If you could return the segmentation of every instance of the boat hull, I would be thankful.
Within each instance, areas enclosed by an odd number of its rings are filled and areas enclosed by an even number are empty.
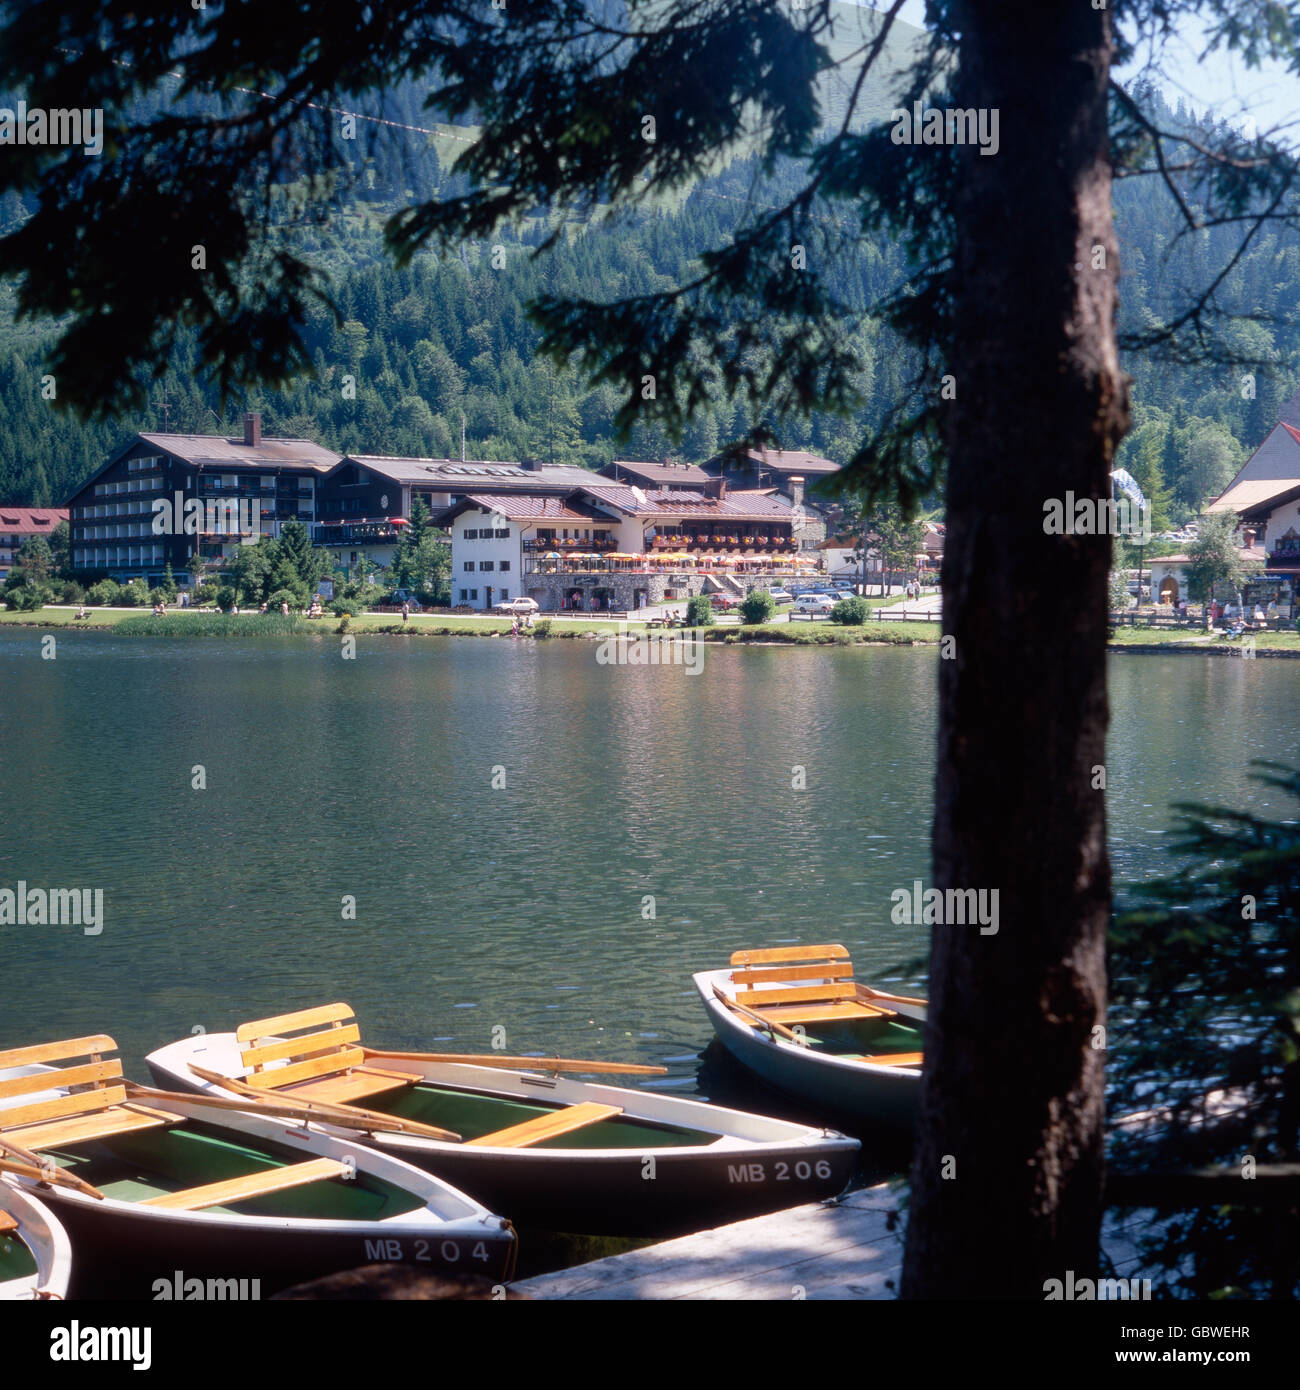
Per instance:
[[[858,1165],[860,1145],[855,1138],[650,1091],[633,1090],[520,1071],[400,1060],[380,1063],[420,1074],[428,1084],[523,1104],[592,1102],[617,1106],[628,1121],[699,1131],[706,1142],[670,1145],[647,1138],[642,1147],[605,1148],[557,1145],[525,1148],[474,1146],[400,1134],[368,1134],[366,1144],[421,1167],[522,1226],[590,1235],[657,1236],[696,1230],[836,1195],[846,1187]],[[207,1034],[201,1039],[185,1039],[151,1054],[146,1061],[161,1086],[215,1092],[210,1083],[195,1079],[187,1060],[228,1076],[238,1071],[238,1053],[232,1035]]]
[[[513,1273],[516,1245],[512,1226],[452,1185],[394,1154],[381,1153],[361,1143],[356,1133],[332,1135],[315,1126],[208,1106],[197,1096],[158,1103],[181,1120],[178,1133],[189,1124],[226,1142],[263,1150],[290,1162],[329,1157],[354,1170],[349,1181],[378,1192],[396,1190],[407,1209],[384,1215],[275,1215],[216,1208],[170,1209],[111,1195],[101,1200],[72,1188],[15,1176],[11,1181],[24,1193],[37,1195],[65,1228],[75,1259],[69,1289],[70,1297],[152,1298],[173,1296],[159,1290],[212,1280],[258,1282],[258,1298],[300,1282],[375,1262],[396,1262],[434,1270],[506,1280]],[[111,1154],[132,1146],[147,1168],[150,1130],[142,1134],[82,1146],[92,1152],[102,1144]],[[28,1075],[51,1069],[34,1065],[21,1070]],[[20,1143],[21,1128],[11,1134]]]
[[[17,1185],[0,1179],[0,1212],[6,1212],[18,1222],[16,1233],[0,1234],[0,1248],[15,1240],[28,1251],[35,1267],[32,1273],[10,1278],[0,1277],[0,1301],[30,1300],[40,1298],[62,1299],[67,1296],[72,1270],[71,1243],[64,1227],[51,1210]]]
[[[713,986],[729,980],[730,971],[709,971],[693,976],[718,1040],[738,1063],[769,1085],[831,1119],[866,1121],[901,1131],[911,1129],[915,1123],[920,1087],[920,1068],[894,1068],[854,1063],[771,1036],[741,1019],[714,996]]]
[[[67,1232],[77,1259],[69,1296],[78,1298],[255,1300],[308,1280],[378,1262],[395,1262],[433,1270],[505,1280],[513,1270],[513,1242],[492,1231],[443,1230],[421,1221],[349,1224],[311,1221],[157,1219],[126,1204],[68,1197],[57,1190],[42,1193]]]

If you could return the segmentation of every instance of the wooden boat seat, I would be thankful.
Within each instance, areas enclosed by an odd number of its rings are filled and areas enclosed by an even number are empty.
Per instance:
[[[923,1059],[923,1053],[905,1053],[870,1055],[861,1055],[845,1056],[843,1060],[849,1060],[869,1063],[877,1065],[903,1067],[921,1066]]]
[[[92,1114],[3,1132],[15,1142],[33,1151],[57,1149],[145,1130],[175,1125],[182,1122],[182,1117],[142,1108],[116,1106]]]
[[[527,1147],[551,1138],[575,1131],[622,1113],[621,1107],[591,1102],[585,1102],[543,1115],[501,1130],[467,1141],[467,1146]]]
[[[231,1205],[247,1199],[336,1177],[354,1171],[347,1165],[333,1158],[317,1158],[214,1183],[182,1190],[147,1199],[138,1205],[176,1210],[191,1211],[216,1206]]]
[[[12,1215],[5,1211],[0,1210],[0,1235],[11,1233],[18,1229],[18,1222]]]
[[[54,1090],[63,1093],[31,1103],[0,1106],[0,1131],[28,1149],[40,1150],[93,1141],[135,1131],[179,1123],[180,1117],[146,1107],[126,1104],[126,1092],[120,1059],[103,1055],[117,1050],[117,1043],[107,1035],[90,1036],[0,1052],[0,1074],[10,1068],[76,1060],[78,1064],[0,1080],[0,1103]]]
[[[785,1025],[850,1021],[874,1017],[890,1017],[895,1012],[860,999],[847,949],[839,944],[773,948],[733,952],[730,960],[736,1002],[768,1019]]]
[[[419,1075],[365,1066],[337,1075],[282,1088],[282,1093],[303,1100],[339,1104],[402,1089],[424,1079]]]
[[[240,1025],[235,1034],[246,1070],[242,1080],[252,1087],[282,1092],[303,1100],[344,1104],[413,1085],[423,1078],[417,1074],[390,1070],[368,1065],[352,1009],[342,1002]]]

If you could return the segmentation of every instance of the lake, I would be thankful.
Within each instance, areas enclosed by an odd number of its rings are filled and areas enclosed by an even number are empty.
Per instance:
[[[356,660],[343,660],[338,637],[209,641],[59,634],[56,660],[42,660],[39,629],[0,631],[0,754],[6,805],[0,885],[103,888],[104,931],[91,937],[74,927],[0,927],[6,982],[1,1044],[110,1031],[137,1077],[146,1051],[177,1036],[342,998],[357,1009],[364,1039],[395,1046],[550,1053],[660,1063],[670,1072],[656,1083],[692,1092],[710,1029],[689,977],[743,946],[842,940],[865,978],[925,954],[925,928],[890,924],[890,892],[927,876],[936,649],[709,647],[699,676],[679,666],[599,666],[594,641],[358,637]],[[1250,757],[1296,759],[1293,694],[1300,667],[1288,661],[1118,655],[1111,659],[1113,718],[1107,773],[1116,879],[1149,877],[1167,868],[1168,803],[1193,798],[1267,810],[1278,796],[1248,779]],[[1008,780],[1034,750],[1007,748]]]

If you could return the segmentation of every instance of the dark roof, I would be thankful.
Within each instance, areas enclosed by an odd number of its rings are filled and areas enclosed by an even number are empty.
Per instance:
[[[807,451],[785,451],[769,449],[749,449],[743,456],[745,463],[755,471],[762,469],[791,476],[818,477],[838,472],[841,466],[829,459]],[[705,466],[714,469],[736,468],[738,462],[735,458],[720,453]]]
[[[352,463],[400,483],[431,488],[441,491],[459,491],[467,487],[476,486],[511,492],[526,492],[539,489],[554,490],[575,487],[597,476],[588,470],[570,465],[544,465],[531,469],[512,461],[438,459],[377,455],[347,454],[337,467]]]
[[[661,462],[655,463],[621,460],[617,460],[599,470],[601,475],[613,478],[620,472],[642,482],[661,487],[678,487],[685,485],[696,488],[701,488],[710,481],[710,475],[695,464]]]
[[[176,434],[148,432],[135,434],[109,457],[106,462],[78,485],[69,498],[68,504],[142,442],[179,458],[196,467],[233,467],[254,470],[265,468],[307,468],[324,475],[340,461],[339,455],[309,441],[300,439],[263,438],[257,446],[246,445],[241,437]]]
[[[309,468],[326,473],[340,461],[340,455],[310,441],[286,438],[264,438],[256,445],[245,444],[242,437],[141,433],[136,437],[198,467],[233,465],[246,468],[293,467]]]

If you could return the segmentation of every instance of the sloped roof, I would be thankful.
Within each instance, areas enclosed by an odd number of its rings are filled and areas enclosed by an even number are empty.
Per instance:
[[[304,439],[264,438],[256,445],[246,445],[241,437],[176,434],[142,433],[136,437],[196,466],[283,467],[308,467],[324,473],[340,463],[341,455]]]
[[[1245,463],[1225,490],[1206,508],[1206,512],[1239,512],[1256,507],[1300,485],[1300,429],[1284,420],[1277,424]]]
[[[617,460],[599,470],[602,476],[614,477],[613,470],[621,470],[637,479],[653,485],[671,487],[685,484],[702,487],[709,481],[710,475],[697,465],[681,463],[651,463],[635,461]]]
[[[69,511],[65,508],[37,508],[15,507],[0,505],[0,534],[35,535],[50,535],[61,522],[69,520]]]
[[[478,493],[468,494],[452,507],[442,513],[442,519],[446,520],[474,507],[504,516],[509,520],[523,522],[546,521],[588,523],[594,520],[608,522],[612,519],[601,516],[592,509],[575,506],[570,498],[521,494],[497,494]]]

